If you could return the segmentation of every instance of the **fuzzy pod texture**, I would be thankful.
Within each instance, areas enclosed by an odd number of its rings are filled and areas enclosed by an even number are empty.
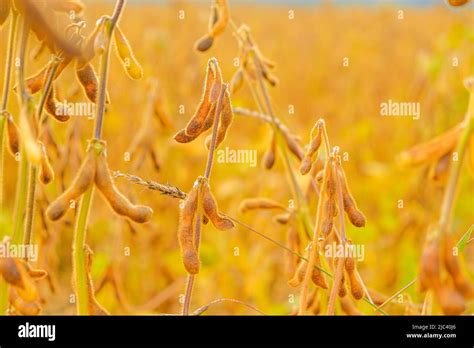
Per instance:
[[[88,99],[93,103],[97,103],[98,87],[98,81],[97,76],[91,64],[86,64],[80,68],[77,64],[76,69],[76,75]]]
[[[70,201],[79,198],[90,186],[94,181],[96,170],[96,156],[93,151],[89,151],[83,161],[79,170],[76,176],[68,189],[67,189],[49,205],[46,211],[46,216],[53,221],[59,220],[67,211],[70,205]]]
[[[35,94],[41,90],[45,84],[49,69],[50,69],[49,65],[46,65],[37,72],[31,76],[26,79],[25,83],[27,88],[31,94]],[[69,57],[65,57],[59,64],[53,77],[55,81],[62,72],[69,64],[73,59]]]
[[[192,137],[196,136],[202,133],[203,126],[206,119],[211,109],[212,104],[210,100],[211,89],[216,79],[216,75],[212,67],[210,61],[207,67],[203,93],[195,113],[188,123],[185,128],[185,134]]]
[[[106,199],[113,210],[119,215],[127,217],[133,221],[139,223],[144,223],[150,221],[153,214],[153,210],[150,207],[142,205],[136,205],[130,202],[128,198],[119,191],[114,184],[106,158],[104,154],[102,154],[97,158],[96,165],[96,170],[95,181],[96,185]]]
[[[303,176],[310,172],[311,168],[313,164],[314,158],[318,151],[322,142],[322,134],[321,127],[317,124],[311,133],[312,139],[311,139],[308,147],[300,166],[300,172]],[[317,132],[315,136],[312,135],[315,128]]]
[[[313,268],[311,277],[312,281],[315,285],[324,289],[328,289],[328,285],[324,274],[321,270],[320,268],[321,266],[321,262],[319,253],[316,254],[315,262],[315,266],[318,266]]]
[[[67,110],[62,109],[62,112],[58,112],[58,110],[57,106],[59,103],[56,98],[55,95],[55,90],[54,86],[51,86],[51,89],[46,100],[45,105],[45,109],[49,115],[50,115],[56,120],[60,122],[65,122],[69,120],[71,116],[67,115]],[[66,114],[63,113],[66,111]]]
[[[231,229],[235,227],[234,223],[228,218],[222,215],[219,211],[217,203],[210,189],[209,183],[206,181],[203,182],[201,187],[202,191],[202,207],[205,214],[216,228],[220,230],[227,230]]]
[[[194,236],[194,227],[196,211],[198,206],[199,191],[199,187],[195,185],[188,194],[185,199],[183,207],[180,212],[178,228],[178,239],[180,246],[184,266],[188,273],[192,274],[196,274],[199,272],[200,264],[198,253],[195,247]]]
[[[332,167],[329,168],[328,175],[326,185],[326,197],[325,208],[322,222],[321,227],[321,231],[326,238],[331,232],[333,228],[334,217],[336,214],[336,177],[335,173],[331,169]]]
[[[123,33],[118,25],[114,29],[115,45],[117,53],[128,76],[133,79],[137,80],[143,78],[143,70],[140,64],[137,60],[131,47],[127,39]]]
[[[338,169],[339,178],[341,182],[342,186],[343,206],[346,213],[351,223],[356,227],[364,227],[366,223],[366,219],[364,215],[360,210],[357,205],[350,191],[346,176],[341,166],[339,166]]]
[[[228,130],[232,122],[233,118],[233,113],[231,103],[230,94],[228,89],[226,89],[222,106],[221,114],[219,122],[219,126],[216,141],[216,148],[225,140]]]

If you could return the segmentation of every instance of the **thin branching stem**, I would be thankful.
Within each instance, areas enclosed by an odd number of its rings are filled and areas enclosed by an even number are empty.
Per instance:
[[[214,155],[216,147],[216,143],[219,123],[221,115],[224,96],[227,92],[228,84],[223,84],[220,94],[217,107],[216,112],[209,151],[205,172],[205,177],[208,181],[210,178],[213,162]],[[188,275],[182,314],[185,315],[189,315],[190,306],[195,276],[193,273]],[[199,253],[199,249],[201,236],[201,220],[200,211],[198,208],[197,215],[195,225],[195,229],[194,242],[197,253]]]
[[[76,297],[78,314],[89,314],[87,284],[86,253],[85,251],[89,211],[93,198],[94,191],[91,187],[80,200],[78,215],[74,235],[73,253],[74,271],[74,275],[77,299]],[[112,17],[106,24],[108,38],[105,50],[102,55],[101,60],[98,98],[96,106],[96,111],[95,124],[93,134],[95,139],[101,139],[105,109],[108,73],[109,69],[111,43],[114,29],[124,8],[125,0],[117,0],[115,9]],[[104,147],[101,151],[105,151]]]

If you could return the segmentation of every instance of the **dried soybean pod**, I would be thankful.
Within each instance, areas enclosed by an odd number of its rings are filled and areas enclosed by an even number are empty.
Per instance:
[[[209,60],[207,67],[203,93],[199,104],[197,109],[195,113],[188,123],[185,129],[185,134],[192,137],[201,134],[202,130],[205,120],[208,115],[211,108],[211,104],[210,99],[211,88],[216,78],[216,76],[211,66],[211,60]]]
[[[60,108],[61,111],[58,110],[58,104],[60,104],[57,100],[55,96],[55,91],[54,86],[51,86],[51,89],[46,100],[45,105],[45,109],[49,115],[50,115],[55,119],[60,122],[65,122],[69,120],[71,116],[67,115],[67,110],[64,109],[64,107]]]
[[[143,74],[143,70],[141,66],[137,60],[129,43],[127,39],[117,24],[114,31],[115,44],[116,50],[118,56],[122,62],[122,64],[126,71],[129,77],[136,80],[142,78]]]
[[[196,139],[198,135],[192,136],[187,135],[184,129],[182,130],[181,130],[174,135],[174,140],[180,143],[188,143]]]
[[[230,13],[229,10],[228,1],[226,0],[216,0],[216,3],[218,16],[217,20],[210,29],[209,35],[214,38],[218,36],[223,33],[226,27],[229,20]]]
[[[55,221],[61,218],[65,213],[69,207],[71,200],[74,200],[81,196],[90,186],[92,184],[95,177],[96,169],[96,156],[93,151],[89,150],[79,170],[70,187],[52,202],[48,207],[46,211],[46,215],[50,220]]]
[[[213,103],[210,109],[208,114],[205,119],[201,129],[200,132],[200,134],[206,131],[210,128],[211,128],[214,123],[216,114],[217,104],[218,103]]]
[[[27,89],[29,90],[31,94],[35,94],[40,91],[43,86],[46,79],[46,73],[47,75],[48,66],[44,67],[35,74],[27,78],[25,82],[26,84]]]
[[[452,279],[454,285],[457,290],[462,294],[464,298],[469,299],[474,298],[474,287],[468,280],[461,270],[461,266],[458,258],[459,256],[454,254],[455,250],[454,243],[451,238],[452,237],[446,235],[444,240],[443,247],[443,260],[445,267],[449,274]]]
[[[363,299],[364,292],[359,276],[356,265],[356,261],[353,256],[354,255],[349,255],[345,261],[345,269],[347,273],[349,280],[350,290],[353,297],[357,300]]]
[[[35,94],[41,90],[44,86],[49,69],[49,63],[47,65],[40,69],[37,73],[27,78],[25,82],[27,88],[31,94]],[[56,71],[54,77],[54,81],[69,64],[73,59],[70,57],[64,57],[60,63]],[[16,90],[16,86],[13,88]]]
[[[405,151],[398,155],[397,160],[401,166],[412,166],[424,163],[432,162],[447,153],[451,153],[455,147],[462,132],[464,127],[464,123],[460,123],[438,136],[424,143],[417,145],[406,151]]]
[[[26,301],[20,297],[18,293],[18,289],[14,287],[10,287],[9,292],[9,301],[13,308],[21,314],[30,316],[37,315],[41,312],[41,308],[37,301]]]
[[[217,102],[219,98],[221,91],[223,83],[222,78],[222,73],[216,59],[212,58],[209,62],[212,66],[214,73],[214,78],[212,82],[208,97],[210,102],[213,103]]]
[[[210,189],[208,181],[203,182],[201,187],[202,191],[202,207],[206,215],[211,221],[216,228],[220,230],[226,230],[234,228],[234,223],[228,218],[224,216],[219,212],[217,204],[215,199]]]
[[[439,287],[440,283],[440,250],[439,239],[436,237],[428,236],[428,238],[423,249],[421,259],[419,276],[421,288],[422,291],[432,288],[435,289]]]
[[[318,152],[322,141],[322,133],[321,129],[322,127],[320,122],[318,121],[311,132],[311,138],[310,143],[303,159],[300,167],[300,171],[302,175],[306,175],[311,169],[313,162],[314,155]],[[318,130],[315,136],[313,136],[314,130]]]
[[[460,315],[466,310],[466,306],[465,301],[462,295],[454,289],[446,284],[444,284],[436,289],[435,288],[436,295],[444,314],[447,315]]]
[[[263,165],[265,169],[269,170],[274,166],[276,158],[276,138],[275,133],[273,130],[270,146],[263,156]]]
[[[19,262],[17,259],[10,257],[2,257],[0,260],[0,273],[3,277],[6,282],[17,287],[23,287],[22,279],[22,275],[18,263]]]
[[[307,266],[307,264],[305,260],[301,259],[295,272],[294,276],[287,282],[289,286],[290,286],[294,288],[298,287],[302,282],[304,278]]]
[[[336,199],[335,195],[336,191],[336,173],[332,170],[333,166],[331,165],[328,172],[328,176],[326,184],[326,200],[324,214],[322,223],[321,227],[321,231],[326,238],[331,232],[333,228],[334,217],[336,212]]]
[[[315,264],[316,267],[313,268],[311,278],[314,284],[324,289],[328,289],[327,281],[325,276],[319,267],[321,267],[321,265],[320,256],[318,252],[316,255]]]
[[[119,215],[129,217],[133,222],[142,223],[148,222],[151,218],[154,211],[150,208],[143,205],[133,205],[116,187],[112,178],[105,154],[103,153],[98,156],[96,163],[96,170],[95,181],[96,185],[108,202],[113,210]]]
[[[76,75],[86,95],[91,102],[96,103],[97,99],[98,87],[98,83],[97,76],[91,64],[86,64],[80,68],[78,63],[76,64]]]
[[[197,40],[194,47],[195,47],[196,50],[203,52],[207,51],[212,46],[214,39],[213,37],[206,33],[205,35]]]
[[[274,221],[278,223],[283,225],[287,225],[289,222],[291,218],[291,213],[283,213],[285,214],[281,214],[274,216],[273,221]]]
[[[43,143],[39,142],[42,153],[42,155],[39,168],[39,180],[45,185],[46,185],[53,181],[55,176],[54,171],[49,161],[48,156],[45,145]]]
[[[180,212],[178,231],[178,239],[182,253],[183,263],[188,273],[193,274],[197,274],[199,271],[200,263],[198,254],[194,242],[194,226],[195,216],[198,205],[199,186],[195,184],[184,200],[184,205]]]
[[[225,140],[227,132],[232,122],[233,118],[233,113],[231,105],[230,94],[227,88],[224,93],[224,97],[221,114],[220,120],[219,127],[216,140],[216,148]]]
[[[241,203],[239,207],[239,212],[244,213],[250,210],[256,210],[261,209],[265,210],[274,209],[285,211],[287,210],[286,207],[275,201],[267,198],[262,197],[258,197],[256,198],[252,198],[244,199]]]
[[[342,273],[341,281],[340,283],[338,292],[338,296],[341,297],[345,297],[347,293],[347,290],[345,284],[345,276],[343,271]]]
[[[298,142],[295,137],[287,132],[283,132],[284,138],[285,136],[285,141],[288,148],[293,155],[301,161],[304,157],[304,153],[300,146],[299,146]]]
[[[17,258],[5,258],[9,260],[4,264],[2,268],[2,272],[4,279],[12,285],[17,288],[18,294],[20,297],[26,301],[33,301],[38,297],[38,293],[35,285],[33,280],[29,274],[24,261]]]
[[[346,176],[343,169],[341,165],[338,164],[338,170],[339,178],[341,182],[342,186],[343,204],[344,209],[349,219],[354,226],[359,227],[364,227],[366,223],[366,219],[363,213],[359,209],[350,191]]]
[[[8,148],[11,154],[14,156],[20,151],[20,145],[19,132],[11,114],[5,111],[3,115],[5,115],[2,117],[6,117],[7,125]]]

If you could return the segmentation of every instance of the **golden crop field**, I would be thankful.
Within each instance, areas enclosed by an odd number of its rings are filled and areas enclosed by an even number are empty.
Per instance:
[[[129,2],[114,12],[114,2],[66,0],[0,0],[0,81],[4,81],[1,110],[1,207],[0,310],[3,315],[70,314],[322,315],[403,315],[474,314],[474,87],[474,5],[450,6],[441,1],[435,6],[404,6],[382,1],[376,5],[337,5],[328,0],[318,5],[266,4],[221,0],[211,1]],[[8,18],[4,14],[5,6],[10,6]]]

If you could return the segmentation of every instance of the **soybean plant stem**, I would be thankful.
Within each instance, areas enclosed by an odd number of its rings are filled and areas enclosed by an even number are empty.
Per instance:
[[[2,111],[7,111],[8,99],[10,90],[13,56],[15,37],[17,20],[18,16],[16,11],[12,11],[12,17],[10,23],[9,32],[6,52],[7,50],[4,73],[3,90],[2,99],[0,109],[0,213],[3,209],[3,184],[5,143],[5,126],[6,118]]]
[[[18,15],[16,11],[12,11],[9,27],[9,31],[6,52],[6,60],[5,64],[2,97],[0,108],[0,214],[3,214],[4,202],[3,196],[4,190],[4,167],[5,145],[5,126],[6,118],[3,112],[8,108],[8,99],[10,91],[11,77],[13,62],[13,55],[14,49]],[[8,286],[7,282],[3,281],[0,284],[0,315],[5,315],[8,305]]]
[[[77,310],[79,314],[89,314],[88,302],[87,279],[87,274],[85,254],[86,231],[88,223],[89,212],[93,197],[94,188],[90,188],[81,199],[79,206],[79,210],[74,235],[73,255],[74,265],[74,275],[76,291]],[[112,18],[106,24],[108,38],[105,50],[102,55],[101,59],[99,87],[94,130],[93,135],[95,139],[101,139],[105,107],[111,43],[113,32],[125,4],[125,0],[117,0]],[[100,150],[105,151],[105,148]]]
[[[95,128],[94,134],[96,139],[100,139],[102,134],[103,122],[105,111],[105,104],[107,92],[107,83],[109,66],[110,58],[110,51],[113,34],[113,32],[118,21],[121,13],[125,4],[125,0],[118,0],[111,20],[106,23],[107,33],[108,38],[105,51],[102,55],[101,60],[99,89],[99,93],[98,97],[96,117]]]
[[[448,183],[445,192],[441,209],[439,224],[439,232],[442,234],[446,234],[450,233],[450,226],[457,193],[459,179],[466,151],[470,141],[474,141],[473,135],[474,131],[474,87],[471,86],[468,110],[465,117],[465,126],[457,145],[456,149],[457,161],[453,161],[450,169]]]
[[[74,281],[76,296],[76,302],[77,314],[82,315],[86,315],[90,314],[89,311],[88,301],[87,274],[85,252],[85,245],[88,220],[94,188],[91,186],[81,199],[79,205],[80,207],[76,222],[73,245],[73,263]]]
[[[27,197],[29,165],[26,156],[25,150],[22,145],[20,153],[20,160],[19,173],[16,196],[15,209],[14,214],[15,222],[13,234],[13,243],[17,243],[20,242],[20,232],[22,228]],[[17,73],[18,95],[20,104],[20,113],[23,113],[28,108],[29,98],[25,83],[25,73],[24,69],[26,48],[27,46],[29,30],[29,26],[26,20],[21,16],[21,33],[18,54],[18,63],[16,71]]]
[[[215,119],[213,128],[211,141],[205,173],[205,178],[209,180],[210,178],[215,150],[216,146],[217,132],[221,114],[224,96],[227,90],[228,86],[227,84],[223,84],[217,106]],[[189,274],[188,276],[182,314],[185,315],[189,315],[190,304],[191,300],[193,287],[194,283],[195,275]],[[200,240],[201,228],[201,218],[199,209],[198,209],[195,228],[195,235],[194,240],[197,253],[199,253]]]

